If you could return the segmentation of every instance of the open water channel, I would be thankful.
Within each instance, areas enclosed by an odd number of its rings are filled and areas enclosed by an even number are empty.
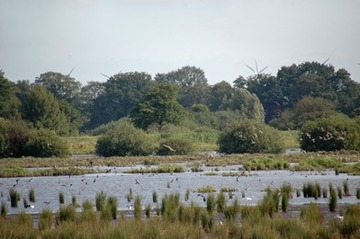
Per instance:
[[[142,200],[142,205],[151,204],[155,209],[156,205],[152,201],[152,192],[157,192],[159,200],[166,194],[178,192],[182,202],[187,203],[194,202],[204,207],[203,195],[196,192],[199,188],[211,186],[217,190],[215,194],[219,192],[221,188],[235,188],[234,196],[238,198],[239,203],[243,205],[255,205],[263,198],[265,187],[278,188],[285,183],[290,183],[294,189],[302,189],[303,184],[317,182],[323,187],[328,187],[330,183],[335,187],[342,186],[344,181],[347,181],[352,195],[341,199],[337,203],[360,203],[355,196],[356,188],[360,187],[360,176],[352,176],[345,174],[335,175],[334,171],[313,172],[294,172],[285,170],[261,171],[252,171],[250,176],[232,177],[221,176],[226,172],[238,172],[239,166],[218,167],[216,173],[213,168],[203,166],[203,172],[192,172],[188,167],[185,173],[163,174],[133,174],[123,173],[130,168],[109,168],[112,172],[100,174],[90,174],[79,176],[63,176],[11,178],[0,178],[0,201],[7,203],[10,215],[24,211],[28,213],[38,213],[44,208],[49,208],[55,212],[59,210],[59,193],[63,192],[65,196],[65,205],[71,204],[72,196],[76,196],[79,205],[85,200],[90,200],[95,204],[96,193],[103,191],[109,196],[116,196],[118,200],[118,210],[131,210],[132,202],[128,202],[126,196],[131,188],[134,196],[139,195]],[[303,204],[311,202],[322,203],[328,203],[328,199],[320,198],[316,200],[312,198],[296,197],[295,191],[289,204]],[[10,188],[14,188],[22,195],[18,208],[10,208],[9,193]],[[27,198],[31,188],[35,190],[36,201],[31,208],[24,208],[22,201],[23,196]],[[188,188],[191,192],[189,200],[185,202],[185,194]],[[217,175],[207,176],[210,171]],[[243,191],[246,197],[241,197]],[[228,201],[233,200],[227,196]]]

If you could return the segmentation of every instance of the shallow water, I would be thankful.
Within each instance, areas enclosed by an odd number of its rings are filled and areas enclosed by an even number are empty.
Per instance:
[[[167,194],[175,192],[180,193],[180,198],[184,203],[184,196],[187,189],[190,189],[190,199],[187,203],[193,201],[202,206],[206,206],[202,196],[195,192],[198,188],[209,186],[214,187],[218,192],[224,187],[238,189],[233,194],[237,197],[240,204],[247,205],[252,205],[258,203],[263,197],[265,187],[277,188],[281,187],[284,183],[290,183],[294,189],[301,189],[304,183],[308,182],[313,183],[317,182],[323,187],[328,188],[330,183],[335,187],[342,186],[343,182],[347,179],[350,190],[352,196],[337,200],[340,203],[360,203],[355,196],[356,188],[360,186],[360,176],[350,176],[346,174],[335,175],[334,171],[325,171],[320,173],[315,171],[311,172],[294,172],[282,170],[264,171],[251,171],[252,176],[230,177],[225,177],[220,174],[227,172],[239,172],[238,170],[241,166],[218,167],[216,172],[211,167],[203,167],[204,172],[191,173],[189,168],[186,173],[162,174],[127,174],[123,172],[130,168],[111,168],[111,173],[97,174],[91,174],[80,176],[61,176],[25,178],[0,178],[0,184],[1,200],[7,203],[10,215],[24,211],[28,213],[38,213],[44,208],[49,208],[54,211],[58,211],[59,207],[59,193],[63,192],[65,196],[65,204],[71,204],[72,195],[76,196],[77,201],[80,206],[82,202],[87,199],[91,201],[95,204],[95,197],[97,192],[103,191],[109,196],[116,196],[118,199],[118,206],[119,210],[125,210],[132,206],[132,202],[127,202],[126,195],[131,187],[134,196],[139,195],[142,199],[142,205],[146,205],[150,203],[155,208],[156,204],[152,203],[152,192],[157,192],[160,204],[161,197]],[[295,192],[293,192],[293,199],[289,202],[292,204],[302,204],[311,202],[324,203],[328,203],[328,199],[319,198],[318,200],[311,198],[296,197]],[[21,199],[18,208],[11,208],[9,198],[9,190],[14,187],[21,195]],[[22,198],[25,197],[28,199],[28,194],[31,188],[35,190],[36,200],[33,208],[24,208]],[[218,175],[210,176],[204,175],[210,171]],[[242,198],[242,192],[245,192],[245,198]],[[227,199],[230,201],[229,197],[225,194]]]

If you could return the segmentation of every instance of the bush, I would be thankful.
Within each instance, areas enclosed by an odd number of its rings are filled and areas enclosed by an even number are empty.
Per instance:
[[[263,123],[256,121],[245,120],[240,123],[236,126],[228,129],[220,135],[219,142],[219,151],[225,153],[279,153],[283,151],[284,147],[283,143],[281,139],[281,134],[275,129]]]
[[[160,142],[160,146],[157,152],[157,154],[162,155],[185,155],[190,153],[194,151],[194,149],[193,145],[190,140],[188,140],[181,138],[176,138],[172,137],[174,138],[167,138],[163,140]]]
[[[69,151],[68,147],[65,142],[64,142],[52,131],[45,129],[30,130],[24,149],[24,156],[43,157],[65,157],[69,155]]]
[[[345,116],[339,115],[334,115],[330,117],[309,122],[303,126],[301,136],[301,149],[308,151],[335,151],[344,149],[347,150],[360,150],[360,125],[356,123],[356,121],[349,118]]]
[[[155,150],[155,146],[152,141],[149,137],[143,130],[135,128],[129,121],[120,121],[110,130],[106,131],[106,133],[97,140],[96,149],[96,154],[107,157],[112,156],[134,156],[147,155],[151,154]]]

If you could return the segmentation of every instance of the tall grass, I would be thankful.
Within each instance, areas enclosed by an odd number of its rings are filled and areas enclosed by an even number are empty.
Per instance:
[[[9,193],[11,205],[11,207],[18,207],[18,201],[20,201],[20,199],[21,195],[14,189],[12,189],[14,188],[10,189]]]
[[[65,203],[64,194],[63,192],[59,192],[59,202],[60,204],[64,204]]]
[[[51,228],[53,224],[53,214],[51,210],[49,209],[43,209],[40,214],[39,219],[38,226],[39,230],[47,230]]]
[[[106,204],[106,192],[105,194],[102,190],[101,192],[96,194],[95,202],[96,210],[99,211],[100,211],[105,208]]]
[[[134,216],[136,220],[140,220],[142,216],[142,205],[141,198],[140,196],[136,196],[134,202]]]
[[[112,219],[116,219],[117,218],[118,208],[117,210],[118,203],[117,198],[113,196],[110,196],[108,199],[108,205],[110,208]]]
[[[31,202],[35,202],[36,201],[35,192],[33,188],[31,188],[29,192],[29,201]]]
[[[329,210],[332,212],[336,211],[337,205],[337,194],[335,190],[331,184],[329,187],[330,196],[329,197]]]
[[[1,203],[0,212],[0,217],[5,218],[6,218],[8,211],[8,209],[6,204],[3,200]]]

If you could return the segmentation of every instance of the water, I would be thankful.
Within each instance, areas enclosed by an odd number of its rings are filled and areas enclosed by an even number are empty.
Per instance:
[[[350,176],[346,174],[335,175],[334,171],[314,172],[294,172],[282,170],[264,171],[251,171],[252,176],[230,177],[224,177],[221,173],[228,172],[239,172],[240,165],[234,166],[221,167],[215,172],[214,168],[202,167],[206,171],[197,173],[191,172],[188,168],[186,173],[167,174],[127,174],[123,171],[130,168],[112,168],[111,173],[97,174],[91,174],[80,176],[67,176],[23,178],[0,178],[0,184],[1,200],[8,204],[9,214],[14,214],[24,211],[28,213],[38,213],[44,208],[48,208],[55,212],[59,210],[59,193],[63,192],[65,196],[65,204],[71,204],[72,195],[76,197],[78,204],[81,204],[84,200],[89,200],[95,204],[95,197],[97,192],[103,191],[109,196],[116,196],[118,199],[118,210],[126,210],[131,207],[133,202],[127,202],[126,195],[131,187],[134,196],[138,195],[141,197],[143,206],[150,204],[154,207],[157,205],[152,202],[152,196],[153,192],[157,192],[160,204],[161,198],[166,194],[178,192],[182,202],[189,203],[193,201],[202,206],[205,206],[202,195],[196,192],[197,189],[207,186],[212,186],[219,192],[222,187],[238,189],[233,194],[237,197],[240,204],[245,205],[253,205],[258,203],[263,197],[265,188],[269,187],[274,188],[279,188],[285,183],[290,183],[294,189],[301,189],[304,183],[308,182],[313,183],[317,182],[323,187],[328,188],[330,183],[335,187],[341,186],[346,179],[352,196],[337,200],[340,203],[359,203],[355,196],[356,188],[360,187],[360,176]],[[318,200],[311,198],[296,197],[295,192],[293,194],[294,198],[289,202],[292,204],[303,204],[312,202],[323,203],[328,203],[328,199],[319,198]],[[16,189],[21,195],[21,200],[17,208],[10,208],[9,191],[12,188]],[[35,191],[36,201],[33,208],[24,208],[22,200],[25,196],[28,200],[29,191],[32,187]],[[184,200],[186,189],[190,190],[190,200],[186,202]],[[218,175],[210,176],[205,174],[210,171]],[[242,192],[245,192],[245,198],[242,198]],[[225,193],[227,200],[231,200]]]

